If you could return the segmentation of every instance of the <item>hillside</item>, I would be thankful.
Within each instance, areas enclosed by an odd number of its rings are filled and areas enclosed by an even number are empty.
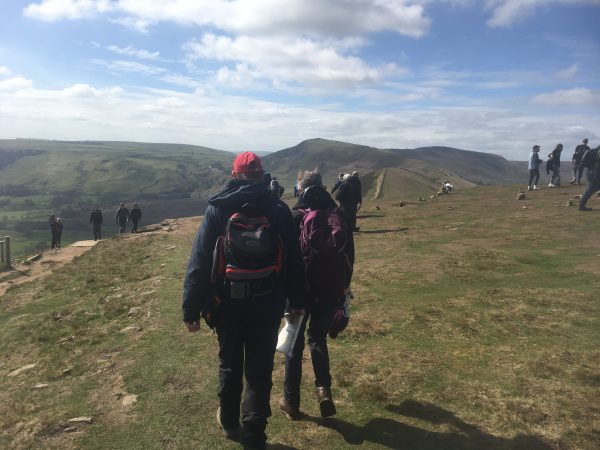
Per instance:
[[[273,413],[267,430],[273,450],[392,448],[402,450],[596,450],[598,446],[600,352],[599,242],[595,237],[600,207],[598,196],[590,201],[594,211],[583,214],[564,204],[582,189],[573,187],[529,193],[524,201],[515,200],[515,189],[506,187],[480,187],[398,208],[394,197],[365,203],[359,222],[362,232],[356,235],[357,256],[353,286],[356,296],[348,329],[330,343],[333,390],[339,413],[329,420],[319,419],[310,360],[306,358],[302,391],[304,420],[291,423],[275,408],[282,391],[283,357],[276,355],[272,403]],[[199,334],[189,334],[181,324],[180,305],[182,279],[199,218],[180,219],[173,231],[121,236],[104,241],[47,277],[10,289],[0,300],[0,448],[233,449],[239,446],[224,439],[215,425],[217,366],[216,336],[205,327]]]
[[[463,150],[446,147],[425,147],[412,150],[382,149],[323,139],[311,139],[292,147],[269,155],[264,158],[265,167],[289,185],[293,185],[299,170],[319,169],[329,184],[334,182],[339,172],[351,172],[356,170],[363,175],[373,171],[388,168],[403,168],[427,175],[428,172],[439,185],[444,178],[450,177],[455,184],[492,184],[508,184],[521,183],[526,177],[526,167],[521,163],[510,162],[497,155]]]

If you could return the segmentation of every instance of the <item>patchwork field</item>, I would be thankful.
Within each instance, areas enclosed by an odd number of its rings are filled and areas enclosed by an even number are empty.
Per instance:
[[[572,187],[528,193],[526,200],[517,201],[515,187],[476,187],[426,201],[388,196],[364,205],[356,238],[357,254],[351,322],[348,329],[329,343],[338,415],[326,420],[319,418],[309,357],[305,354],[302,409],[307,419],[291,423],[277,410],[276,403],[282,392],[283,357],[277,354],[272,400],[273,412],[267,432],[273,449],[493,449],[591,450],[600,448],[600,241],[597,236],[600,219],[600,198],[590,200],[591,212],[582,213],[566,205],[581,189]],[[199,334],[189,334],[181,323],[180,304],[182,281],[192,241],[201,218],[179,219],[174,231],[121,236],[106,240],[48,276],[8,290],[0,302],[0,448],[236,449],[239,445],[226,440],[216,427],[217,339],[205,326]],[[403,199],[409,206],[393,206]]]

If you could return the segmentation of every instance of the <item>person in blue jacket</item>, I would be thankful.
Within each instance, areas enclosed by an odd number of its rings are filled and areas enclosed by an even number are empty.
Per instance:
[[[304,268],[294,223],[289,207],[271,194],[269,187],[263,180],[264,172],[260,158],[252,152],[239,154],[233,165],[232,178],[223,190],[211,198],[193,245],[184,284],[182,308],[184,322],[190,332],[199,331],[201,317],[216,330],[219,344],[219,377],[217,421],[228,439],[236,439],[240,436],[245,449],[265,449],[267,418],[271,416],[270,400],[274,356],[280,322],[288,299],[290,312],[294,314],[304,314],[307,290]],[[283,272],[268,280],[244,281],[245,289],[238,289],[235,281],[228,281],[216,291],[213,276],[213,254],[219,238],[223,236],[231,216],[251,206],[266,217],[272,229],[281,240],[284,250]],[[240,402],[241,406],[241,428],[240,423]],[[246,384],[243,390],[243,376]]]
[[[530,191],[540,189],[536,186],[539,182],[540,175],[539,168],[542,162],[542,161],[539,157],[540,145],[534,145],[531,153],[530,154],[528,167],[530,176],[529,178],[528,189]]]

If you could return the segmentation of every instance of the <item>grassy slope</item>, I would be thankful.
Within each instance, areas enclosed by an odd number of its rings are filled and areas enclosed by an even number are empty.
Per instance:
[[[593,234],[598,222],[598,211],[583,215],[572,208],[555,208],[577,192],[574,188],[537,192],[525,201],[516,201],[514,188],[476,188],[401,208],[391,206],[394,201],[386,197],[375,211],[368,202],[358,223],[364,231],[357,236],[356,296],[350,327],[330,344],[334,390],[339,412],[334,420],[321,421],[312,394],[312,376],[308,358],[303,383],[303,409],[310,418],[292,424],[275,410],[268,429],[269,439],[283,449],[343,448],[454,449],[598,449],[600,353],[597,344],[600,337],[598,279],[600,244]],[[181,326],[179,307],[182,280],[195,226],[184,233],[130,236],[107,241],[49,278],[9,291],[0,304],[0,381],[0,448],[235,448],[215,428],[217,360],[215,336],[205,329],[200,335],[189,335]],[[272,404],[282,392],[283,358],[277,354]],[[84,415],[94,416],[95,422],[64,433],[66,419]],[[6,377],[12,370],[37,361],[38,367],[16,377]],[[121,405],[125,394],[140,395],[133,408]],[[39,382],[50,384],[46,389],[31,389]],[[120,331],[130,325],[140,327],[139,331]],[[600,210],[600,201],[595,198],[590,205]]]

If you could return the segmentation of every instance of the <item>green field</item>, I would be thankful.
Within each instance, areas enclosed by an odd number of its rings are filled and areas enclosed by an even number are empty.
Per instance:
[[[408,207],[396,207],[394,198],[365,204],[356,237],[357,261],[353,287],[356,294],[349,328],[329,344],[338,416],[325,420],[319,419],[309,358],[305,359],[302,408],[308,418],[290,423],[274,406],[282,393],[283,357],[276,355],[272,402],[273,412],[267,432],[273,449],[470,449],[474,450],[553,449],[593,450],[599,448],[600,392],[600,279],[600,242],[595,235],[600,217],[600,199],[594,197],[590,214],[562,205],[580,191],[568,188],[530,193],[524,201],[515,200],[517,189],[508,187],[475,188],[423,202],[408,198]],[[8,291],[0,301],[0,431],[0,448],[221,449],[238,448],[222,436],[215,424],[217,369],[216,336],[205,328],[198,334],[187,333],[180,321],[181,285],[197,221],[175,232],[111,238],[49,277]],[[69,418],[91,416],[92,424],[69,425]],[[33,362],[36,367],[11,378],[8,373]],[[125,407],[130,395],[137,395],[137,402]],[[49,385],[35,389],[37,382]]]

